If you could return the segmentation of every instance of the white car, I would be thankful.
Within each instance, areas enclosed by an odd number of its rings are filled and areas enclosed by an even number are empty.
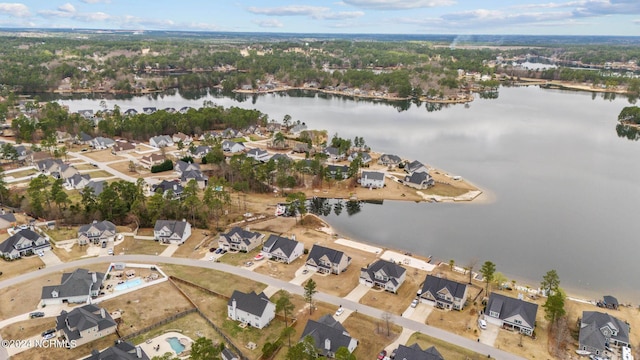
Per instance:
[[[479,319],[478,321],[478,325],[480,329],[485,330],[487,328],[487,324],[486,320],[482,319]]]
[[[339,316],[344,312],[344,308],[340,307],[341,308],[338,308],[335,314],[335,316]]]
[[[108,255],[113,255],[114,254],[113,249],[108,249]]]
[[[418,299],[414,299],[411,304],[410,306],[413,308],[417,307],[417,306],[419,302],[419,300]]]

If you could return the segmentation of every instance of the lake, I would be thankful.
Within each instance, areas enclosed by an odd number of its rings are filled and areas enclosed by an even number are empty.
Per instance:
[[[640,197],[639,143],[618,137],[615,128],[619,111],[630,103],[623,97],[608,99],[591,93],[541,89],[536,87],[501,88],[498,99],[477,99],[468,106],[457,105],[430,112],[425,105],[405,104],[389,105],[381,102],[361,101],[332,96],[289,96],[274,94],[247,97],[245,101],[214,95],[184,98],[180,94],[136,97],[128,100],[105,100],[109,109],[116,103],[124,110],[128,108],[202,106],[204,100],[210,100],[219,105],[258,109],[280,122],[286,113],[316,129],[325,129],[346,138],[362,136],[375,151],[394,153],[411,160],[416,159],[469,180],[488,192],[495,200],[489,204],[385,202],[381,205],[363,204],[361,211],[354,215],[326,216],[328,222],[342,235],[372,243],[401,249],[447,261],[453,259],[462,266],[475,258],[495,262],[498,270],[509,277],[536,287],[545,272],[556,269],[563,286],[569,293],[596,299],[606,294],[617,296],[620,301],[638,303],[640,283],[635,277],[640,271],[637,240],[639,227],[636,219]],[[62,100],[73,111],[99,108],[100,99]]]

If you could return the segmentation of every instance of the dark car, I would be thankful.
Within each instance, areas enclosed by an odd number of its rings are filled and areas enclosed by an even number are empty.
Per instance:
[[[43,337],[47,337],[47,336],[55,333],[57,331],[54,329],[51,329],[44,331],[42,334]]]
[[[386,350],[382,350],[378,355],[377,359],[379,360],[383,360],[386,356],[387,355],[387,351]]]
[[[44,312],[33,312],[29,314],[29,317],[32,318],[40,318],[45,316]]]
[[[213,247],[209,249],[209,252],[215,252],[217,248]]]

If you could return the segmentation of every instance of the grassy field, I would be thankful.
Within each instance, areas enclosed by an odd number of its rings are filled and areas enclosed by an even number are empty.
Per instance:
[[[419,333],[414,333],[409,339],[406,345],[407,346],[417,343],[422,349],[426,349],[434,345],[438,351],[442,355],[444,359],[451,360],[465,360],[470,359],[477,360],[482,358],[486,358],[486,355],[482,355],[450,343]]]
[[[255,272],[263,274],[286,281],[290,281],[295,277],[295,273],[304,263],[304,256],[295,260],[289,264],[268,260],[261,260],[266,262],[256,269]],[[224,258],[227,254],[222,257]]]
[[[3,339],[23,339],[40,334],[44,331],[51,328],[55,328],[56,324],[55,318],[51,317],[47,318],[38,318],[17,322],[6,326],[0,329],[0,334]]]
[[[125,158],[115,155],[112,154],[110,149],[104,149],[106,150],[90,151],[84,152],[81,154],[96,161],[101,162],[114,161],[119,160]]]
[[[73,359],[84,358],[90,355],[92,350],[101,350],[114,345],[113,344],[118,338],[116,334],[110,335],[72,349],[67,349],[63,347],[57,348],[38,347],[22,352],[11,357],[12,360],[52,359]]]
[[[416,296],[417,291],[424,280],[426,276],[426,271],[418,270],[408,267],[405,281],[400,287],[397,294],[394,294],[386,291],[372,290],[368,292],[360,299],[360,303],[381,309],[400,316],[407,308]]]
[[[23,170],[14,172],[7,174],[5,172],[5,176],[10,177],[17,178],[29,176],[34,174],[38,173],[38,171],[34,169],[25,169],[27,170]]]
[[[209,242],[207,239],[203,244],[202,240],[206,238],[211,232],[207,230],[196,229],[194,227],[192,230],[192,234],[187,240],[184,244],[180,245],[178,249],[173,255],[175,257],[180,257],[187,258],[198,259],[202,258],[209,248],[206,246]],[[194,248],[202,243],[202,245],[197,249]]]
[[[15,276],[37,270],[44,265],[42,261],[38,256],[31,256],[11,261],[7,261],[3,259],[0,259],[0,271],[2,274],[0,277],[3,280]]]
[[[387,345],[395,340],[402,330],[400,326],[390,323],[388,324],[382,320],[369,317],[359,313],[353,313],[342,323],[353,338],[358,339],[359,343],[354,353],[357,359],[375,359],[377,354]]]
[[[114,254],[123,254],[121,253],[130,254],[157,255],[163,252],[167,247],[167,245],[163,245],[156,241],[152,240],[143,240],[135,239],[132,237],[127,236],[121,243],[115,246],[114,250]]]
[[[137,234],[137,235],[142,236],[152,236],[154,235],[154,231],[153,228],[139,228]]]
[[[266,287],[266,285],[246,278],[216,271],[214,270],[184,266],[166,264],[161,267],[168,275],[172,275],[192,282],[211,290],[230,297],[235,289],[244,292],[254,291],[258,293],[263,291]]]
[[[52,240],[57,241],[62,241],[72,239],[76,239],[78,236],[78,228],[69,226],[60,226],[53,229],[46,229],[45,232]]]
[[[254,257],[261,252],[262,248],[261,245],[253,250],[247,253],[239,252],[228,252],[218,259],[220,262],[236,266],[242,266],[248,261],[254,261]],[[255,271],[262,272],[259,270],[269,264],[264,264]],[[284,266],[283,267],[288,265],[279,263]],[[272,261],[268,263],[273,263]]]
[[[94,171],[86,173],[93,179],[98,178],[105,178],[114,176],[114,174],[104,170],[97,170],[99,171]]]
[[[81,246],[76,243],[69,250],[68,252],[66,248],[53,248],[52,250],[57,257],[64,262],[68,262],[79,259],[87,255],[87,249],[90,245]]]

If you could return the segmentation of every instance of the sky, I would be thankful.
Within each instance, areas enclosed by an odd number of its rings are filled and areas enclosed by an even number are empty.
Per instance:
[[[25,0],[14,2],[0,2],[0,28],[63,28],[141,30],[215,31],[244,32],[383,34],[449,34],[470,35],[474,34],[521,35],[611,35],[640,36],[640,0],[508,0],[330,0],[62,0]]]

